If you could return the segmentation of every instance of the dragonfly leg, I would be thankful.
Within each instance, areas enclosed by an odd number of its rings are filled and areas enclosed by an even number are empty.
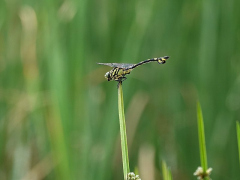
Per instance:
[[[127,78],[126,77],[122,77],[121,80],[121,81],[125,81]]]
[[[117,79],[115,79],[115,81],[120,82],[121,80],[121,82],[126,80],[127,78],[123,76],[124,77],[121,77]]]
[[[121,82],[123,81],[119,80],[117,86],[118,89],[119,87],[119,85],[123,83]]]
[[[117,88],[119,88],[119,84],[121,84],[124,80],[128,79],[126,77],[122,77],[117,80],[116,79],[117,83],[118,81]]]

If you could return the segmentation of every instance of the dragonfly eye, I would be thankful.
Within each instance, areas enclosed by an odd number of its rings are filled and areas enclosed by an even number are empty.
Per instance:
[[[160,64],[163,64],[167,61],[163,59],[159,59],[161,60],[158,60],[159,65]]]
[[[106,80],[107,79],[110,79],[110,73],[108,71],[105,75]]]
[[[168,56],[164,56],[164,57],[159,59],[158,62],[160,64],[164,64],[169,57]]]

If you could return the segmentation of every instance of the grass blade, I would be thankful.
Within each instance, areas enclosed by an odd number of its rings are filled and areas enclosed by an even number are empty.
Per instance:
[[[124,179],[126,180],[127,178],[127,174],[130,172],[129,167],[128,149],[127,143],[126,126],[125,122],[124,107],[123,97],[122,84],[123,83],[119,82],[118,87],[118,103],[119,115],[120,133],[121,140],[122,158],[123,165]]]
[[[165,161],[162,161],[162,166],[163,180],[172,180],[172,177],[170,169],[168,168]]]
[[[238,144],[239,158],[239,164],[240,162],[240,123],[238,122],[236,122],[237,132],[237,138]]]
[[[210,179],[209,178],[209,176],[212,170],[212,168],[210,168],[208,169],[207,157],[206,148],[205,137],[204,128],[204,124],[203,119],[201,106],[199,102],[197,104],[197,111],[198,127],[199,145],[200,152],[201,166],[202,167],[198,167],[197,171],[193,174],[199,177],[198,178],[206,180]]]
[[[206,146],[205,141],[204,124],[202,115],[202,111],[199,101],[197,104],[197,111],[198,123],[198,127],[199,143],[200,152],[201,164],[201,168],[202,166],[204,173],[208,168],[207,159]]]

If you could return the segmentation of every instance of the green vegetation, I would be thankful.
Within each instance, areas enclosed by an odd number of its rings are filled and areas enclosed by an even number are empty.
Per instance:
[[[172,177],[170,169],[168,168],[165,161],[162,161],[162,166],[163,180],[172,180]]]
[[[118,99],[119,117],[120,131],[121,143],[122,155],[123,169],[124,175],[124,179],[128,179],[127,178],[128,173],[130,173],[129,166],[128,149],[127,138],[126,129],[125,118],[124,109],[123,94],[122,87],[122,83],[121,80],[118,84]]]
[[[237,129],[237,138],[238,144],[239,158],[239,166],[240,164],[240,126],[239,122],[236,123]]]
[[[209,165],[214,169],[211,175],[211,179],[224,180],[238,180],[240,176],[235,122],[239,120],[240,64],[240,43],[239,39],[240,21],[239,0],[219,1],[191,1],[187,0],[177,1],[157,0],[109,1],[86,0],[48,1],[33,1],[1,0],[0,5],[0,180],[34,179],[55,180],[112,180],[123,180],[118,113],[117,82],[105,81],[104,74],[112,69],[110,67],[97,65],[98,62],[111,63],[137,63],[145,59],[166,56],[170,57],[164,65],[158,65],[151,63],[140,66],[132,71],[123,85],[130,168],[132,170],[137,166],[141,180],[162,178],[161,161],[165,160],[171,169],[173,179],[193,179],[193,173],[199,165],[199,156],[196,111],[196,100],[200,99],[204,117],[205,138]]]
[[[202,114],[202,110],[199,102],[198,101],[197,105],[198,129],[199,145],[200,153],[201,165],[194,174],[195,175],[205,180],[209,180],[209,176],[212,170],[212,168],[208,169],[207,156],[206,147],[205,138],[204,127],[204,123]]]

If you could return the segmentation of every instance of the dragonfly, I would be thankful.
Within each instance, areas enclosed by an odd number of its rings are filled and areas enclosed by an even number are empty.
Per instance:
[[[121,82],[127,79],[125,76],[130,73],[133,69],[139,66],[147,63],[156,61],[160,64],[164,64],[169,57],[170,56],[163,56],[165,57],[154,58],[145,60],[140,62],[136,64],[118,63],[97,63],[97,64],[109,66],[114,68],[105,74],[105,78],[109,81],[115,80],[116,81]]]

